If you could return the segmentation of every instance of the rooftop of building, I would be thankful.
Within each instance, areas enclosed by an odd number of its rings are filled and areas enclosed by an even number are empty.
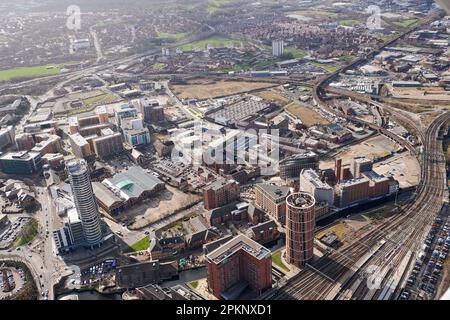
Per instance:
[[[88,144],[87,140],[81,135],[82,134],[77,133],[76,134],[70,135],[70,139],[78,146],[83,146]]]
[[[209,148],[213,148],[214,149],[220,147],[221,147],[229,141],[233,139],[237,136],[242,136],[241,138],[244,136],[240,130],[228,130],[225,135],[222,136],[217,139],[213,140],[208,146]]]
[[[78,118],[75,116],[71,117],[70,118],[69,116],[68,121],[69,126],[78,126]]]
[[[311,151],[305,151],[305,152],[293,155],[282,160],[281,162],[284,162],[296,160],[301,160],[311,158],[316,158],[317,156],[317,154]]]
[[[123,128],[123,130],[126,134],[130,136],[139,135],[145,135],[149,134],[149,129],[147,128]]]
[[[219,190],[225,186],[237,183],[237,182],[233,180],[229,180],[225,179],[221,178],[223,179],[219,179],[210,184],[209,186],[205,187],[205,190],[212,190],[216,191]]]
[[[153,175],[146,172],[145,170],[138,166],[133,166],[128,169],[117,174],[112,177],[105,180],[104,183],[118,190],[129,198],[135,198],[140,197],[143,192],[152,190],[158,185],[164,183]]]
[[[74,39],[73,42],[75,43],[79,43],[90,42],[89,39],[85,38],[83,39]]]
[[[99,129],[108,127],[112,124],[108,123],[100,123],[96,124],[85,126],[81,128],[80,127],[80,131],[84,131],[94,129]]]
[[[98,116],[99,115],[107,113],[107,110],[105,105],[100,105],[102,106],[98,106],[95,110],[95,112]]]
[[[100,201],[106,205],[106,206],[111,207],[115,204],[117,203],[121,203],[123,200],[115,194],[103,184],[99,182],[93,182],[92,184],[94,195],[95,193],[96,198],[102,200]]]
[[[262,210],[258,208],[252,203],[250,203],[248,207],[247,212],[248,216],[252,219],[256,216],[264,216],[265,214],[266,213]]]
[[[122,94],[127,95],[141,92],[140,90],[136,89],[127,89],[129,90],[124,90],[122,93]]]
[[[115,84],[108,86],[111,88],[117,88],[121,87],[126,86],[126,83],[117,83],[119,84]]]
[[[306,209],[311,207],[315,205],[315,200],[313,196],[308,193],[302,192],[298,193],[294,193],[287,197],[286,201],[288,205],[289,205],[295,208],[302,209]]]
[[[67,163],[66,167],[69,174],[81,174],[85,172],[88,168],[88,166],[85,160],[74,160]]]
[[[190,291],[185,293],[181,289],[169,288],[162,288],[157,285],[152,284],[147,286],[135,289],[142,295],[144,300],[186,300],[189,298],[196,300],[199,298],[194,298],[194,294]],[[183,296],[186,295],[187,297]]]
[[[23,160],[27,161],[38,156],[40,156],[40,153],[39,152],[31,151],[19,151],[17,152],[9,152],[4,154],[0,156],[0,159],[5,160]]]
[[[205,254],[209,254],[211,252],[215,250],[232,239],[233,238],[233,234],[229,234],[225,236],[216,240],[203,245],[203,250]]]
[[[142,99],[142,102],[144,106],[159,106],[159,101],[156,99],[151,99],[146,98]]]
[[[384,176],[379,174],[372,170],[373,171],[368,171],[362,172],[362,175],[367,178],[371,180],[372,181],[379,182],[388,180],[390,179]]]
[[[209,220],[219,217],[220,217],[229,213],[236,209],[237,202],[236,201],[225,205],[224,206],[213,209],[204,213],[204,216]]]
[[[355,185],[369,182],[369,179],[365,177],[358,177],[360,178],[356,178],[345,181],[340,183],[339,185],[342,187],[349,187]]]
[[[257,259],[260,260],[271,256],[271,251],[253,240],[244,235],[240,234],[213,251],[207,255],[207,259],[213,263],[217,264],[221,263],[225,263],[228,259],[239,251],[243,250]]]
[[[102,136],[106,136],[114,134],[114,131],[110,128],[104,128],[106,129],[102,129],[101,132]]]
[[[369,157],[363,156],[359,156],[361,157],[357,157],[353,158],[354,162],[361,163],[370,163],[373,161],[368,158]]]
[[[303,176],[311,183],[317,188],[321,189],[325,189],[329,190],[333,188],[325,182],[324,182],[321,180],[319,175],[315,170],[311,169],[305,169],[301,172],[301,176]]]
[[[110,135],[100,136],[95,137],[94,140],[96,142],[112,139],[118,137],[118,136],[121,137],[121,133],[117,132],[114,132],[114,133]]]
[[[64,155],[63,155],[59,153],[48,153],[42,156],[43,159],[52,160],[60,159],[62,160],[64,159]]]
[[[210,227],[206,219],[202,216],[198,216],[191,219],[183,222],[183,228],[187,231],[186,238],[186,242],[193,244],[202,241],[202,242],[207,241],[218,238],[221,235],[218,229],[214,227]]]
[[[86,139],[86,141],[90,142],[90,140],[93,140],[99,137],[97,134],[92,134],[94,135],[90,135],[84,136],[84,139]]]
[[[265,222],[263,222],[250,228],[251,231],[255,234],[257,234],[263,232],[267,230],[277,229],[277,223],[273,220],[269,220]]]
[[[67,215],[68,221],[71,223],[76,223],[81,222],[77,209],[74,207],[69,209],[68,208]]]
[[[273,185],[274,184],[260,183],[256,185],[259,188],[269,195],[272,199],[277,199],[287,197],[290,192],[290,188],[289,187]]]

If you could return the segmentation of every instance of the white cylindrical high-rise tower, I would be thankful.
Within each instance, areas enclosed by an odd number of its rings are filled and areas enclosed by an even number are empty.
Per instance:
[[[75,204],[82,224],[85,237],[87,244],[91,246],[100,244],[102,240],[102,234],[98,206],[95,199],[90,178],[89,169],[85,160],[75,160],[67,164],[67,170],[73,194]]]

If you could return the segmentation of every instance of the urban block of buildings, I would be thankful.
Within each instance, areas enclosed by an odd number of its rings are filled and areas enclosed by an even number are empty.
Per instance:
[[[207,275],[209,291],[218,299],[233,300],[238,298],[248,286],[259,295],[268,289],[272,287],[272,266],[271,253],[268,249],[247,237],[243,235],[238,235],[232,239],[206,255],[207,265]]]

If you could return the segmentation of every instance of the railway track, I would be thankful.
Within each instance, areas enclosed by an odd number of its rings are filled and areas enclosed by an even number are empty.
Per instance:
[[[403,206],[398,214],[387,219],[380,225],[374,227],[361,236],[357,241],[347,245],[338,251],[333,251],[313,263],[312,268],[305,268],[291,279],[270,298],[275,300],[304,299],[310,300],[325,299],[391,299],[399,286],[405,270],[415,253],[419,251],[420,244],[430,227],[430,223],[438,214],[442,206],[446,194],[445,183],[445,164],[434,160],[443,158],[442,144],[436,139],[441,127],[450,123],[450,112],[445,112],[432,123],[425,132],[418,127],[416,133],[424,148],[423,156],[420,160],[421,168],[421,183],[417,188],[415,199]],[[320,80],[314,87],[313,92],[314,100],[326,111],[342,117],[337,111],[327,106],[323,98],[326,85],[338,74],[363,62],[414,29],[411,29],[404,34],[375,50],[370,54],[351,63],[346,67]],[[398,142],[408,149],[413,154],[418,156],[417,152],[407,141],[399,138]],[[398,115],[402,121],[417,128],[414,121],[403,115]],[[364,123],[385,134],[392,134],[383,128],[369,123]],[[439,14],[434,14],[424,20],[421,25],[432,21]],[[369,103],[374,103],[370,97],[361,97]],[[350,121],[355,121],[355,119],[343,116]]]
[[[434,121],[425,133],[421,135],[424,146],[425,154],[434,156],[422,158],[422,182],[417,191],[416,199],[403,207],[400,213],[390,218],[378,227],[364,234],[361,239],[316,261],[312,266],[321,272],[306,268],[293,278],[272,297],[272,299],[327,299],[372,298],[377,297],[377,289],[369,294],[370,289],[364,287],[374,274],[368,272],[368,267],[373,265],[377,268],[375,274],[386,272],[383,278],[385,283],[395,271],[397,266],[409,252],[417,252],[421,242],[429,228],[430,222],[440,211],[446,191],[444,187],[445,179],[445,165],[431,160],[435,157],[442,155],[442,146],[437,138],[440,128],[450,121],[450,112],[446,112]],[[353,286],[354,292],[349,291]]]
[[[375,266],[380,270],[388,270],[383,280],[384,285],[380,286],[385,290],[377,290],[372,292],[374,297],[385,300],[393,298],[400,287],[405,274],[410,263],[419,251],[423,240],[428,233],[435,218],[441,210],[444,197],[446,195],[445,186],[445,166],[437,164],[432,162],[433,157],[428,157],[429,160],[424,162],[426,169],[431,174],[424,174],[424,179],[432,179],[425,182],[421,192],[422,198],[417,199],[418,205],[409,207],[408,210],[417,212],[413,217],[407,216],[407,220],[401,224],[399,231],[393,234],[393,236],[385,247],[383,254],[377,253],[370,262],[370,266]],[[440,145],[436,137],[440,128],[450,121],[449,114],[445,114],[437,119],[428,130],[425,139],[427,139],[426,144],[432,152],[441,153],[442,145]],[[338,298],[366,297],[371,294],[367,287],[361,284],[356,288],[354,279],[347,283],[343,290],[339,292]],[[435,187],[434,182],[437,186],[441,185],[441,187]],[[350,290],[352,285],[355,290]],[[385,287],[390,284],[390,288]]]

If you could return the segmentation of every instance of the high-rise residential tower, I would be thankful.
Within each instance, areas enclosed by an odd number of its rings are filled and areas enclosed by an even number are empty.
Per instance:
[[[97,203],[95,199],[90,178],[89,169],[85,160],[75,160],[67,164],[67,170],[73,194],[74,200],[83,228],[86,244],[90,246],[94,246],[100,244],[102,240],[102,235],[99,212]]]
[[[311,194],[302,192],[292,194],[286,198],[287,207],[286,220],[286,261],[298,267],[302,267],[313,258],[314,239],[315,217],[315,199]]]
[[[282,56],[284,52],[284,41],[282,40],[276,40],[272,41],[272,55],[276,57]]]

